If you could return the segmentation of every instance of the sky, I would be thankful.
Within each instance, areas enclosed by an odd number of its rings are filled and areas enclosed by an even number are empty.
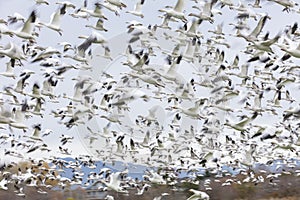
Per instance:
[[[136,0],[123,1],[126,2],[127,8],[120,10],[120,16],[117,16],[113,13],[105,9],[103,11],[108,20],[104,22],[104,26],[109,31],[100,33],[107,39],[107,46],[109,46],[113,60],[111,61],[95,56],[103,53],[103,47],[92,45],[93,53],[93,57],[90,62],[93,71],[84,71],[79,73],[75,70],[68,72],[67,76],[58,86],[55,91],[72,96],[75,82],[70,79],[82,75],[90,75],[96,80],[103,80],[103,76],[97,75],[104,71],[114,75],[115,79],[120,79],[124,73],[128,73],[130,70],[120,63],[126,60],[123,55],[126,49],[129,38],[127,31],[128,22],[135,20],[142,22],[145,26],[159,24],[163,21],[159,16],[163,14],[157,11],[167,5],[176,5],[176,0],[171,1],[157,0],[146,0],[143,6],[143,10],[145,17],[143,19],[130,15],[124,11],[133,9]],[[95,147],[104,145],[105,140],[101,138],[100,140],[94,143],[92,148],[89,147],[88,140],[84,139],[86,135],[86,126],[74,127],[68,129],[56,122],[59,121],[48,114],[52,111],[68,104],[68,100],[64,99],[59,104],[48,102],[45,105],[45,116],[42,118],[35,116],[28,120],[29,126],[38,123],[42,123],[42,130],[48,129],[52,129],[54,133],[44,139],[50,148],[54,149],[54,155],[59,155],[58,146],[59,137],[63,134],[74,137],[73,142],[66,145],[72,152],[72,156],[77,156],[83,154],[95,154]],[[66,15],[62,17],[61,26],[63,30],[62,37],[55,32],[44,27],[41,28],[37,42],[41,46],[45,47],[50,46],[56,48],[60,48],[57,43],[66,41],[76,46],[82,43],[82,39],[77,38],[81,35],[90,35],[92,30],[84,26],[90,24],[94,25],[97,20],[93,18],[85,19],[75,19],[68,15],[74,11],[68,8]],[[225,51],[225,59],[227,63],[231,63],[236,55],[245,49],[247,44],[244,40],[229,36],[236,31],[228,24],[237,21],[229,8],[224,8],[221,15],[216,15],[214,24],[203,22],[198,29],[204,34],[203,44],[210,35],[206,30],[213,30],[216,25],[223,23],[227,41],[231,48],[227,48],[221,45],[218,48]],[[11,1],[0,1],[0,18],[7,19],[8,15],[18,12],[26,18],[32,10],[36,10],[38,14],[38,20],[45,22],[49,21],[51,13],[55,11],[59,7],[51,1],[51,5],[35,5],[34,0],[11,0]],[[287,25],[291,25],[300,19],[299,14],[292,12],[282,12],[282,6],[266,1],[261,2],[263,8],[255,10],[259,13],[266,13],[272,18],[266,22],[263,33],[270,32],[270,38],[283,32]],[[146,116],[149,109],[156,105],[159,105],[159,111],[160,121],[163,125],[170,123],[170,115],[175,114],[164,111],[168,103],[157,100],[151,100],[147,103],[142,100],[138,100],[130,103],[131,110],[127,113],[122,126],[114,125],[113,129],[122,132],[129,131],[127,125],[134,127],[134,122],[138,115]],[[35,81],[42,85],[41,74],[41,66],[35,63],[25,62],[23,67],[17,67],[16,72],[20,72],[25,68],[32,70],[37,73],[30,78],[30,84],[26,90],[29,91]],[[186,82],[193,78],[198,78],[195,75],[199,67],[187,62],[183,62],[178,70]],[[87,125],[96,131],[100,131],[107,125],[107,121],[102,119],[88,121]],[[157,42],[161,49],[165,49],[169,51],[174,48],[174,43],[165,40],[160,35]],[[151,64],[164,68],[165,62],[165,55],[160,53],[155,57],[151,58]],[[183,121],[181,125],[187,130],[191,123],[196,127],[200,128],[202,124],[196,120],[183,117]],[[20,45],[22,43],[20,39],[3,36],[0,41],[0,45],[6,45],[10,40]],[[269,116],[262,116],[260,119],[263,123],[271,125],[278,122],[271,115]],[[14,81],[4,77],[0,77],[1,86],[8,85],[14,85]],[[186,0],[185,11],[186,16],[191,12],[200,12],[191,8],[190,2]],[[183,26],[183,23],[170,23],[173,30],[165,32],[176,35],[177,33],[173,31],[179,28],[179,25]],[[204,89],[195,93],[197,97],[201,98],[209,95],[209,91]],[[292,85],[290,89],[295,99],[300,96],[295,92],[298,88]],[[26,157],[37,157],[42,155],[39,151],[26,155]],[[231,117],[224,113],[222,113],[218,116],[224,120]],[[257,22],[257,21],[251,19],[249,23],[251,30]],[[78,8],[84,3],[81,1],[72,1]],[[9,60],[6,58],[0,60],[3,70],[5,63]],[[135,134],[136,140],[142,140],[144,135]],[[94,1],[88,1],[88,8],[92,9]],[[186,107],[192,106],[193,103],[185,102],[182,104]],[[232,101],[229,106],[238,105],[238,101]],[[19,24],[9,26],[13,29],[17,29]],[[63,58],[62,63],[71,62],[70,60]],[[280,56],[283,53],[277,48],[275,50]],[[14,130],[15,134],[23,134],[22,131]],[[241,63],[249,58],[247,57],[241,57]],[[31,127],[25,134],[29,134],[33,131]],[[241,1],[245,4],[251,3],[251,1]],[[171,86],[165,90],[175,90]],[[300,63],[295,58],[294,63]],[[237,5],[239,1],[232,1]],[[150,91],[142,90],[148,94]],[[254,70],[253,66],[250,70]]]

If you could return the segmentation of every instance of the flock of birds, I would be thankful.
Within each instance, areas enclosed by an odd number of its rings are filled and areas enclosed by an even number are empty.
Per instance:
[[[126,194],[130,188],[138,188],[137,195],[141,195],[149,183],[175,185],[181,172],[186,172],[195,178],[202,167],[216,176],[227,172],[222,167],[236,169],[250,169],[255,163],[269,165],[279,159],[292,169],[297,165],[291,158],[298,159],[300,148],[299,128],[300,108],[298,98],[299,83],[300,33],[297,22],[265,30],[274,16],[260,11],[269,7],[281,10],[278,15],[300,17],[300,6],[292,0],[239,1],[229,0],[178,0],[156,10],[146,9],[148,3],[160,4],[159,0],[137,0],[133,10],[123,0],[105,0],[92,3],[85,0],[82,5],[66,1],[49,2],[45,0],[32,0],[36,5],[27,18],[16,12],[0,19],[0,54],[2,65],[1,69],[0,114],[0,141],[3,148],[1,159],[9,158],[11,162],[4,164],[1,174],[0,189],[7,190],[9,185],[14,185],[17,195],[25,196],[21,184],[38,187],[51,187],[46,180],[59,180],[59,186],[78,184],[88,185],[100,180],[105,188]],[[139,183],[126,175],[128,171],[112,172],[107,168],[90,174],[88,183],[82,183],[82,174],[76,171],[83,165],[95,168],[95,159],[110,163],[117,161],[136,163],[153,168],[145,172],[144,181]],[[76,142],[74,138],[77,129],[93,155],[84,155],[74,163],[63,162],[62,156],[72,156],[72,150],[67,146]],[[124,26],[117,21],[124,16],[132,20],[125,23],[124,42],[108,39],[111,27]],[[7,167],[17,165],[14,158],[31,162],[32,167],[11,174]],[[48,23],[41,21],[39,9],[52,6],[56,7]],[[54,173],[63,167],[74,168],[73,180]],[[209,199],[207,193],[191,189],[194,194],[189,199]],[[55,32],[55,36],[47,41],[53,45],[41,45],[47,38],[44,28]],[[68,30],[80,40],[75,44],[67,38],[61,39]],[[34,173],[33,166],[41,166],[41,159],[51,165],[50,169],[40,168],[38,173]],[[78,35],[76,29],[92,30],[90,35]],[[75,27],[61,25],[68,21],[75,21]],[[143,23],[147,18],[159,22],[151,24]],[[38,154],[51,156],[33,159]],[[226,24],[226,17],[233,19]],[[96,120],[100,127],[92,124]],[[211,190],[208,183],[206,189]],[[56,123],[48,122],[54,119]],[[196,183],[195,179],[188,180]]]

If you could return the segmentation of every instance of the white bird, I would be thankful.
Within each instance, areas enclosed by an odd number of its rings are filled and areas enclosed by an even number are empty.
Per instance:
[[[85,26],[96,30],[103,31],[107,32],[107,28],[106,30],[103,25],[103,20],[102,19],[98,19],[98,21],[97,21],[95,26],[91,25],[87,25]]]
[[[75,18],[81,18],[88,19],[89,18],[89,14],[86,12],[80,10],[82,9],[78,9],[73,12],[75,13],[68,14],[71,16]]]
[[[54,92],[53,90],[57,84],[58,82],[58,80],[55,80],[53,76],[53,75],[43,81],[43,87],[41,91],[41,94],[47,96],[48,96],[52,99],[57,97]]]
[[[164,85],[160,79],[160,77],[156,74],[149,74],[143,73],[145,74],[140,74],[133,72],[135,73],[128,73],[128,75],[134,78],[137,78],[141,80],[147,84],[149,84],[153,85],[157,87],[164,87]]]
[[[44,26],[48,27],[48,28],[53,30],[57,32],[62,36],[62,29],[60,27],[61,22],[61,18],[66,12],[66,5],[64,4],[63,6],[59,8],[56,12],[52,13],[52,15],[50,17],[50,22],[46,24],[42,22],[40,22],[37,24]]]
[[[86,40],[77,47],[80,56],[84,57],[85,53],[86,50],[93,44],[102,44],[107,43],[107,41],[105,37],[101,34],[97,32],[93,31],[91,35],[89,36],[81,36],[79,37],[84,39]]]
[[[34,33],[34,29],[37,16],[36,15],[36,10],[32,11],[30,15],[24,24],[21,30],[16,30],[18,31],[13,30],[9,30],[10,33],[15,35],[19,37],[24,39],[35,40]]]
[[[114,200],[114,197],[110,195],[107,195],[105,198],[105,200]]]
[[[168,193],[163,193],[159,196],[157,196],[152,199],[155,200],[161,200],[164,196],[168,196],[170,194]]]
[[[1,18],[0,19],[0,24],[4,24],[7,25],[8,24],[7,21]]]
[[[11,42],[7,45],[6,45],[4,49],[0,49],[0,55],[4,55],[7,56],[12,59],[23,60],[27,59],[26,58],[24,54],[18,46]]]
[[[126,11],[126,13],[130,13],[130,14],[143,18],[144,16],[142,12],[142,5],[144,4],[145,0],[137,0],[137,2],[134,7],[134,10],[130,11]]]
[[[50,46],[46,48],[45,48],[39,53],[36,54],[36,55],[31,62],[35,62],[47,59],[48,58],[50,58],[56,55],[59,56],[60,56],[61,53],[57,49]]]
[[[156,172],[152,171],[147,171],[149,175],[143,175],[143,178],[146,180],[150,181],[151,183],[158,184],[166,184],[166,180],[164,180],[164,179],[161,175]]]
[[[67,6],[66,7],[75,9],[76,7],[74,4],[68,1],[59,1],[61,2],[56,2],[56,4],[63,5]]]
[[[296,58],[300,58],[300,42],[296,48],[295,47],[291,47],[291,44],[290,46],[284,45],[277,45],[282,49],[280,50],[284,51],[291,56],[295,57]]]
[[[40,87],[37,83],[34,83],[33,87],[32,85],[32,93],[27,93],[25,94],[33,98],[40,99],[44,100],[44,99],[40,91]]]
[[[210,1],[204,2],[204,4],[202,8],[201,10],[200,8],[200,14],[191,13],[187,16],[191,16],[199,18],[199,19],[209,21],[211,23],[213,23],[214,22],[212,10],[212,6],[217,2],[214,0],[212,1]],[[197,6],[193,6],[193,8],[199,9],[199,7]]]
[[[36,4],[41,5],[42,4],[49,5],[49,2],[45,0],[35,0]]]
[[[182,22],[187,22],[187,18],[186,20],[184,13],[183,14],[184,0],[178,0],[174,8],[171,7],[171,8],[168,6],[170,9],[159,9],[159,12],[165,12],[167,16],[173,17],[177,19],[184,21]]]
[[[112,56],[111,58],[110,50],[108,46],[105,46],[104,49],[104,54],[102,55],[96,55],[106,59],[113,60]]]
[[[298,3],[295,2],[291,0],[267,0],[273,2],[274,2],[285,7],[283,10],[284,11],[289,11],[291,7],[292,8],[296,6],[298,6]]]
[[[101,180],[102,183],[106,185],[106,187],[117,192],[122,193],[128,193],[128,191],[124,189],[125,188],[121,186],[121,182],[120,177],[121,179],[122,172],[117,172],[110,174],[109,179],[110,177],[110,182],[107,182],[103,180]]]
[[[8,23],[10,24],[15,23],[19,21],[25,22],[25,17],[24,17],[20,14],[16,12],[12,15],[8,16]]]
[[[10,109],[5,106],[1,105],[0,120],[0,124],[9,124],[13,122],[14,122],[13,117]]]
[[[231,0],[220,0],[221,6],[222,9],[224,6],[228,6],[229,7],[234,6],[234,5]]]
[[[6,71],[4,72],[0,72],[0,75],[11,78],[15,79],[16,77],[14,72],[15,60],[16,59],[12,59],[7,63],[6,64]]]
[[[263,15],[258,22],[256,26],[250,34],[246,35],[241,33],[239,29],[237,31],[236,35],[237,37],[241,37],[245,39],[245,40],[249,42],[256,41],[258,40],[258,37],[262,30],[265,25],[267,19],[269,19],[271,18],[267,15]]]
[[[41,124],[35,124],[37,125],[33,125],[34,130],[31,136],[28,137],[33,141],[43,141],[40,135],[41,129]]]
[[[146,192],[150,186],[151,187],[152,186],[148,184],[144,184],[142,188],[140,190],[140,186],[138,184],[137,188],[138,192],[134,194],[137,195],[143,195],[145,190]]]
[[[261,8],[260,1],[261,0],[255,0],[254,4],[252,5],[253,4],[248,4],[254,8]]]
[[[3,177],[0,183],[0,189],[4,190],[8,190],[8,184],[9,182],[7,177],[4,178]]]
[[[209,200],[210,198],[208,194],[204,192],[193,189],[191,189],[188,191],[195,193],[191,196],[186,200]]]
[[[107,20],[107,19],[103,13],[102,12],[102,5],[99,3],[95,3],[94,6],[95,6],[94,10],[89,10],[85,8],[87,7],[84,7],[80,8],[81,13],[82,12],[85,12],[89,14],[91,16],[96,18],[103,19]]]
[[[120,9],[128,7],[126,5],[126,3],[125,5],[122,1],[118,0],[104,0],[107,2],[110,4],[111,4],[120,8]]]
[[[28,107],[26,100],[21,106],[21,110],[19,107],[18,109],[14,108],[14,122],[10,123],[10,126],[18,129],[23,129],[24,133],[28,127],[24,122],[25,117]]]
[[[230,127],[234,129],[242,132],[246,131],[247,132],[248,130],[246,126],[257,117],[258,113],[257,112],[253,112],[255,113],[250,117],[246,116],[241,120],[237,123],[232,123],[227,119],[226,118],[226,122],[223,124]]]
[[[116,16],[120,16],[119,12],[118,7],[114,5],[109,3],[110,2],[105,1],[102,3],[98,3],[110,11],[114,12]]]
[[[20,79],[18,80],[14,89],[15,92],[22,94],[24,94],[24,92],[23,91],[27,83],[24,82],[27,80],[33,73],[34,75],[34,71],[28,70],[23,70],[20,75]]]

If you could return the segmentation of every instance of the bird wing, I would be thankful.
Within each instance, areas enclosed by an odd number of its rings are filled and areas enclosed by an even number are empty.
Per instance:
[[[257,37],[259,35],[263,28],[265,24],[268,17],[270,16],[267,15],[263,15],[265,16],[261,17],[257,25],[253,31],[252,31],[250,35],[254,37]]]
[[[178,12],[182,12],[183,11],[184,1],[185,0],[178,0],[174,8],[174,10]]]
[[[31,31],[32,33],[34,27],[33,24],[35,23],[36,19],[36,11],[34,11],[36,10],[32,11],[29,17],[26,21],[21,31],[21,32],[25,32],[26,33],[31,34]]]
[[[63,6],[54,13],[51,15],[50,24],[53,24],[51,25],[55,26],[59,27],[60,25],[60,17],[66,13],[66,4],[63,5]]]

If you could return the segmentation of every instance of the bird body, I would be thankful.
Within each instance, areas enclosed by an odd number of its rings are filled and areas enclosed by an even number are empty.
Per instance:
[[[84,7],[80,9],[81,12],[85,12],[89,14],[91,16],[96,18],[103,19],[107,20],[107,19],[102,12],[102,5],[99,3],[95,3],[94,6],[95,6],[94,10],[89,10]]]
[[[5,49],[0,49],[0,55],[4,55],[7,56],[12,59],[21,60],[25,60],[26,58],[24,54],[14,43],[10,42],[6,47]]]
[[[203,200],[209,200],[210,198],[208,194],[204,192],[192,189],[191,189],[188,191],[195,193],[186,200],[198,200],[196,199]]]
[[[112,173],[109,177],[110,177],[110,182],[107,182],[103,180],[101,180],[103,184],[105,184],[107,188],[108,188],[114,191],[121,193],[128,193],[128,191],[124,189],[121,185],[120,177],[122,172],[114,172],[116,173]]]

